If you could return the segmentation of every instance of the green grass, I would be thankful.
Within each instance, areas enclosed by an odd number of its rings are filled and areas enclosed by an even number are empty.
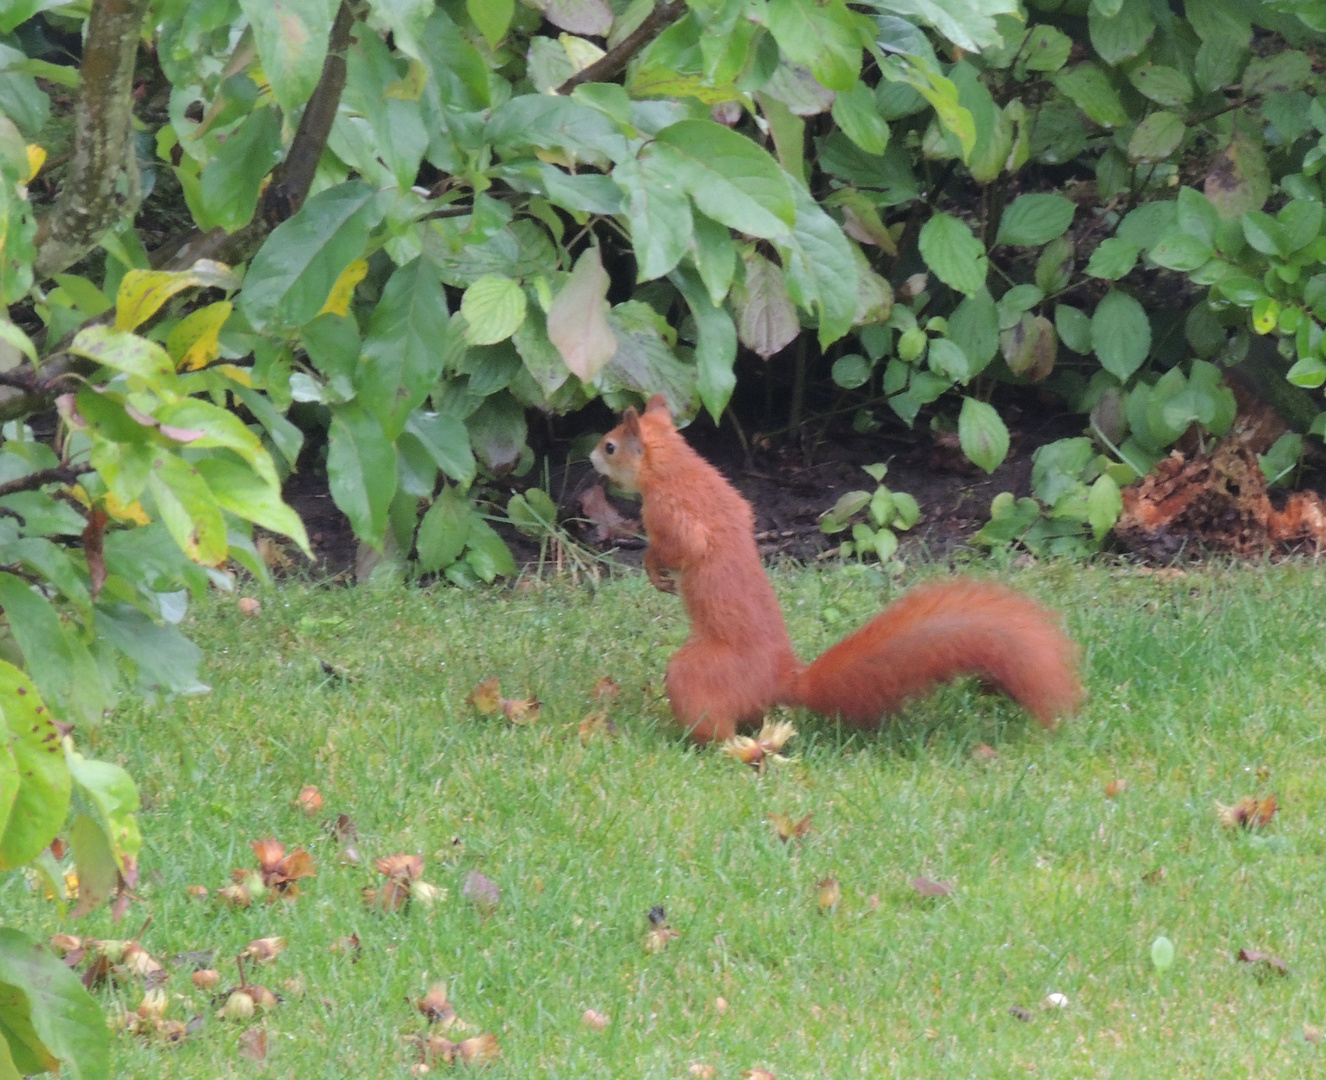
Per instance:
[[[501,1040],[493,1077],[684,1077],[694,1061],[730,1078],[759,1063],[780,1076],[1237,1077],[1318,1075],[1326,1047],[1304,1041],[1301,1025],[1326,1023],[1326,769],[1323,765],[1325,573],[1307,566],[1215,571],[1169,579],[1121,569],[1050,565],[1008,579],[1064,611],[1082,650],[1090,700],[1082,715],[1047,736],[1005,702],[959,685],[913,707],[882,735],[862,737],[800,715],[793,761],[759,777],[722,754],[691,748],[671,729],[659,686],[667,657],[686,633],[680,605],[635,576],[580,590],[563,585],[499,592],[282,588],[260,593],[261,616],[246,620],[223,598],[200,606],[186,628],[205,649],[210,695],[153,706],[129,700],[101,733],[98,752],[126,764],[144,793],[142,899],[117,931],[104,913],[61,927],[53,907],[12,880],[0,889],[6,920],[41,935],[60,929],[111,938],[154,918],[143,942],[154,955],[212,947],[230,984],[235,953],[254,937],[284,934],[290,946],[260,978],[271,987],[301,975],[310,991],[268,1014],[269,1056],[262,1068],[236,1055],[241,1024],[212,1019],[178,1049],[116,1037],[116,1077],[399,1077],[413,1059],[400,1034],[423,1029],[408,1000],[443,978],[459,1015]],[[794,572],[776,578],[801,653],[824,649],[899,590],[870,574]],[[187,885],[223,886],[232,868],[255,864],[247,844],[266,835],[311,848],[319,869],[297,901],[231,911],[187,899]],[[319,822],[344,811],[355,820],[364,859],[403,851],[427,856],[426,879],[450,891],[435,908],[388,916],[365,911],[359,891],[378,877],[368,865],[341,865]],[[531,728],[473,715],[465,694],[486,676],[500,676],[505,694],[537,694],[544,714]],[[611,673],[623,686],[611,711],[621,736],[582,747],[575,731],[594,682]],[[1222,830],[1213,803],[1274,791],[1283,808],[1259,834]],[[475,868],[501,886],[501,903],[489,918],[460,896],[465,873]],[[656,956],[645,952],[646,911],[661,903],[681,937]],[[172,1018],[212,1011],[180,971],[170,977]],[[806,842],[784,846],[765,815],[814,813]],[[1288,961],[1289,976],[1266,976],[1232,958],[1241,947],[1261,948]],[[817,912],[816,882],[838,877],[844,900],[831,916]],[[291,805],[305,783],[321,787],[325,812],[311,820]],[[918,875],[956,883],[952,896],[925,900],[907,884]],[[1175,966],[1157,974],[1148,956],[1159,933],[1176,943]],[[357,962],[329,946],[352,932],[363,942]],[[587,1007],[613,1018],[603,1033],[580,1023]],[[132,984],[102,996],[136,1006],[142,990]],[[352,681],[328,679],[317,660],[343,666]],[[993,765],[971,759],[982,741],[999,751]],[[1067,995],[1067,1010],[1038,1007],[1050,992]],[[1102,789],[1116,777],[1128,786],[1113,800]]]

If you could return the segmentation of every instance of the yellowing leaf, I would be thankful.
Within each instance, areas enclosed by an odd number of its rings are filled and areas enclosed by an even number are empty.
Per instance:
[[[231,364],[218,365],[215,369],[233,381],[243,386],[251,388],[253,384],[250,369]]]
[[[226,265],[210,260],[199,260],[188,270],[175,272],[132,269],[127,272],[121,282],[116,299],[116,330],[131,331],[150,319],[171,296],[189,287],[217,287],[231,290],[239,287],[239,279]]]
[[[387,85],[383,92],[385,98],[412,101],[416,101],[421,98],[427,79],[427,69],[421,61],[411,57],[405,77]]]
[[[585,69],[605,55],[603,50],[586,39],[562,32],[558,38],[576,73]]]
[[[607,322],[608,304],[606,298],[609,282],[597,247],[590,247],[578,259],[567,283],[553,301],[547,317],[548,336],[573,374],[585,382],[592,380],[616,353],[618,342]]]
[[[179,323],[172,331],[167,340],[167,349],[180,370],[191,371],[200,369],[219,356],[219,332],[233,310],[233,305],[227,301],[220,301],[193,312]]]
[[[116,520],[145,526],[151,523],[151,519],[144,510],[139,501],[124,502],[109,489],[103,498],[103,504],[107,513]]]
[[[28,174],[24,181],[25,184],[30,183],[36,177],[47,157],[47,152],[43,147],[37,144],[30,144],[25,147],[29,169]]]
[[[368,269],[367,261],[361,258],[350,263],[340,274],[319,314],[331,313],[342,316],[348,315],[349,303],[355,288],[365,277]]]

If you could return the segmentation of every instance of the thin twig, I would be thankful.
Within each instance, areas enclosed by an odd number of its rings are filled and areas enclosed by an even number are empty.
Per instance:
[[[685,0],[670,0],[658,4],[636,29],[598,60],[573,75],[557,88],[556,93],[563,95],[569,94],[575,87],[584,83],[607,81],[624,69],[634,55],[686,12]]]
[[[52,483],[71,484],[75,483],[81,475],[93,471],[93,466],[85,462],[75,465],[62,465],[36,471],[0,484],[0,497],[20,492],[31,491]]]

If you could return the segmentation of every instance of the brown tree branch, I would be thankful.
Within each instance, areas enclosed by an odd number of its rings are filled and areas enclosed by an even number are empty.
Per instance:
[[[211,259],[231,264],[250,258],[275,227],[295,214],[303,204],[310,189],[340,103],[347,76],[346,54],[357,15],[349,0],[341,0],[329,37],[328,50],[320,80],[306,105],[288,153],[275,170],[252,222],[230,234],[218,227],[205,232],[197,229],[165,244],[151,254],[152,266],[169,270],[187,269],[199,259]]]
[[[32,491],[51,483],[73,484],[83,475],[94,470],[93,466],[85,462],[76,465],[58,466],[36,471],[0,484],[0,498],[19,492]]]
[[[132,79],[141,32],[149,0],[96,0],[92,7],[80,68],[81,89],[74,117],[74,146],[69,171],[53,212],[39,223],[37,235],[38,253],[33,269],[39,280],[62,270],[82,258],[119,219],[133,212],[140,189],[131,144]],[[128,180],[125,193],[118,191],[122,174]]]
[[[573,75],[557,88],[556,93],[563,95],[569,94],[575,87],[584,83],[607,81],[621,71],[635,55],[672,23],[680,19],[687,9],[684,0],[666,0],[657,4],[636,29],[598,60]]]

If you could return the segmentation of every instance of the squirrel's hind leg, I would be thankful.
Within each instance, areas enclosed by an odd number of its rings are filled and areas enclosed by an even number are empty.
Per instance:
[[[744,656],[723,644],[701,641],[688,641],[670,660],[665,679],[665,686],[676,720],[697,743],[732,739],[738,727],[759,723],[776,696],[771,690],[770,677],[758,660]]]

